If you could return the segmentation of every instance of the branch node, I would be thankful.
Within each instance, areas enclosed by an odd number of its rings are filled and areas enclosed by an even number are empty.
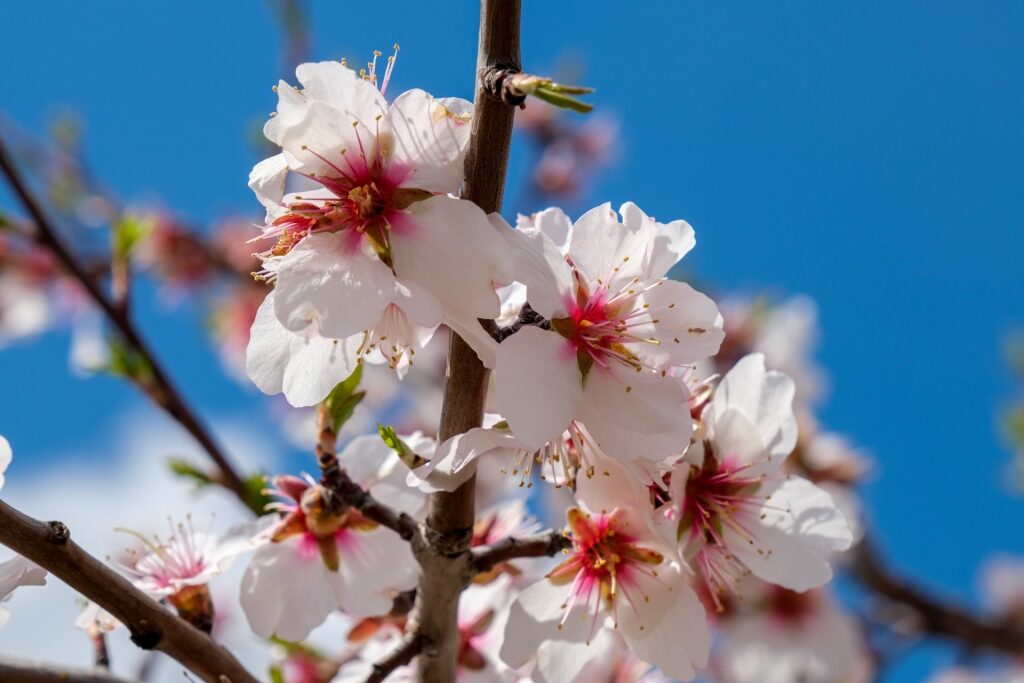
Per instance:
[[[153,650],[157,648],[161,641],[163,636],[162,632],[157,629],[149,628],[147,621],[143,620],[138,624],[142,627],[131,631],[130,636],[131,641],[142,650]]]
[[[48,524],[50,532],[47,540],[52,544],[57,545],[65,545],[70,539],[71,535],[70,530],[63,522],[57,521],[50,521]]]

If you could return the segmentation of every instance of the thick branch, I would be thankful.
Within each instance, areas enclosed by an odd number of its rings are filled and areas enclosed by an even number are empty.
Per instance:
[[[865,587],[888,600],[910,609],[917,619],[917,626],[922,633],[952,639],[960,642],[969,649],[993,651],[1018,657],[1024,654],[1024,623],[1019,620],[995,619],[977,615],[959,606],[951,604],[924,591],[892,573],[883,563],[873,544],[866,538],[852,551],[853,561],[850,571]]]
[[[215,441],[173,384],[148,345],[135,328],[124,307],[119,306],[109,298],[67,247],[44,213],[15,167],[4,145],[0,140],[0,168],[35,225],[34,239],[52,252],[70,276],[77,281],[122,337],[147,364],[152,378],[149,386],[141,386],[145,392],[195,438],[218,467],[218,482],[235,493],[245,503],[247,498],[245,485]]]
[[[471,571],[469,551],[475,514],[475,479],[471,479],[455,491],[432,494],[429,501],[425,532],[426,544],[413,544],[423,571],[418,596],[417,625],[424,642],[423,654],[419,657],[418,676],[421,683],[446,683],[455,680],[458,643],[457,612],[459,596]],[[488,213],[499,211],[505,184],[514,112],[513,107],[488,95],[482,76],[496,68],[520,70],[520,0],[482,0],[474,109],[470,144],[465,162],[465,181],[463,198],[474,202]],[[450,346],[439,437],[442,441],[481,424],[488,373],[473,350],[458,335],[453,335]]]
[[[411,631],[391,654],[373,665],[373,671],[366,679],[365,683],[382,683],[389,675],[402,666],[409,664],[422,650],[423,642],[417,631]]]
[[[127,580],[87,553],[71,540],[68,528],[61,522],[42,522],[29,517],[0,501],[0,542],[58,577],[71,587],[109,612],[128,627],[133,642],[142,649],[160,651],[170,656],[202,679],[211,683],[256,683],[256,681],[233,656],[205,634],[170,612],[136,588]]]
[[[476,573],[483,573],[489,571],[499,564],[519,558],[532,558],[553,556],[570,547],[572,542],[563,532],[554,530],[521,538],[508,537],[488,546],[477,548],[472,551],[473,559],[473,568]]]
[[[7,683],[129,683],[126,679],[119,678],[106,671],[98,670],[74,669],[45,664],[2,658],[0,662],[0,681]]]

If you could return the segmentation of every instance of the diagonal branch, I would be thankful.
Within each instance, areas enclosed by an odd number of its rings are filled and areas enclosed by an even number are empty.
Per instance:
[[[491,545],[472,549],[474,573],[484,573],[491,570],[497,565],[518,558],[532,558],[553,556],[570,547],[572,543],[571,539],[561,531],[553,530],[520,538],[508,537]]]
[[[0,542],[58,577],[71,587],[109,612],[129,629],[132,641],[142,649],[160,651],[170,656],[202,679],[211,683],[257,683],[256,679],[227,651],[205,634],[169,611],[135,587],[126,579],[86,552],[71,540],[69,529],[61,522],[44,522],[28,517],[0,500]]]
[[[61,667],[53,665],[4,658],[0,658],[0,680],[9,683],[128,683],[127,679],[117,677],[101,669],[77,669]]]
[[[14,165],[6,149],[0,139],[0,168],[35,225],[34,239],[52,252],[70,276],[77,281],[126,342],[147,363],[152,381],[139,384],[147,395],[188,431],[204,449],[219,469],[217,482],[232,491],[243,503],[247,503],[249,497],[244,483],[204,425],[199,420],[172,382],[148,345],[138,332],[127,313],[126,308],[118,305],[108,297],[73,254],[57,233]]]
[[[9,659],[3,656],[0,660],[0,681],[7,681],[11,683],[128,683],[127,679],[121,678],[100,669],[70,669],[53,665],[37,663],[20,659]]]
[[[984,617],[932,595],[891,572],[884,564],[873,543],[866,537],[851,553],[854,560],[849,570],[855,578],[868,589],[889,601],[904,606],[913,612],[917,619],[917,625],[922,633],[957,640],[971,650],[987,650],[1018,657],[1024,652],[1024,621]]]
[[[374,664],[371,674],[365,679],[365,683],[382,683],[389,675],[402,666],[409,664],[423,649],[423,641],[417,629],[408,633],[394,651],[386,657]]]

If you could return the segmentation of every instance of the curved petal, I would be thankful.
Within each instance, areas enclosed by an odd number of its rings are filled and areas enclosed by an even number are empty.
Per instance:
[[[766,370],[764,356],[760,354],[750,354],[739,361],[722,379],[707,410],[708,422],[712,436],[716,438],[715,423],[719,416],[730,410],[736,410],[743,414],[755,429],[766,449],[774,457],[786,458],[795,447],[797,436],[797,425],[792,406],[795,388],[791,379],[783,373]]]
[[[415,89],[400,94],[392,104],[382,124],[382,130],[391,135],[389,163],[405,168],[407,175],[402,185],[437,193],[457,193],[463,181],[463,166],[471,126],[472,104],[459,98],[436,99],[423,90]]]
[[[351,532],[339,540],[340,559],[338,572],[332,572],[330,577],[337,604],[352,616],[363,617],[384,615],[391,610],[394,598],[398,593],[415,587],[418,579],[417,565],[409,545],[390,529],[378,528],[368,532]]]
[[[504,273],[512,267],[507,256],[504,239],[484,212],[472,202],[445,196],[436,196],[413,204],[408,209],[408,220],[399,228],[392,230],[391,249],[394,271],[402,281],[416,282],[432,293],[443,303],[447,314],[489,319],[496,318],[501,311],[494,284],[507,279]]]
[[[356,365],[359,335],[342,340],[328,339],[312,333],[300,334],[286,330],[275,315],[274,293],[270,292],[260,307],[253,324],[246,352],[246,372],[261,391],[268,394],[284,393],[289,403],[296,407],[310,406],[324,399],[336,385],[350,375]]]
[[[333,234],[322,233],[308,236],[278,262],[275,295],[275,309],[278,320],[289,330],[301,332],[313,321],[318,322],[321,335],[334,338],[344,338],[363,331],[376,324],[385,308],[395,296],[396,285],[394,275],[382,262],[361,252],[347,249],[340,238]]]
[[[678,220],[665,224],[659,223],[645,214],[635,203],[627,202],[619,208],[625,225],[647,232],[650,236],[644,261],[644,270],[652,279],[666,276],[669,270],[685,256],[695,245],[694,229],[685,221]]]
[[[532,308],[546,318],[550,319],[566,316],[566,302],[572,300],[574,289],[572,271],[560,249],[548,236],[538,230],[528,229],[509,233],[509,241],[513,247],[516,264],[515,279],[526,286],[526,298]]]
[[[849,548],[852,542],[852,534],[844,516],[828,494],[803,478],[790,476],[782,480],[765,484],[759,494],[766,497],[765,505],[758,516],[751,515],[752,521],[749,529],[754,537],[754,544],[750,543],[730,529],[725,530],[727,543],[736,556],[761,579],[797,591],[803,591],[823,585],[832,578],[829,555]]]
[[[268,209],[275,208],[279,205],[283,197],[289,168],[285,156],[281,153],[260,161],[251,171],[248,184],[262,205]]]
[[[710,636],[705,611],[696,595],[679,572],[672,572],[661,585],[662,595],[657,599],[665,605],[659,622],[656,626],[643,628],[637,617],[638,612],[624,610],[621,616],[620,630],[630,649],[637,657],[658,667],[671,678],[686,681],[692,680],[696,674],[696,669],[706,667],[710,648]],[[665,594],[665,585],[671,585],[671,597]]]
[[[640,296],[637,303],[638,307],[646,309],[648,321],[633,328],[632,332],[638,336],[655,340],[653,344],[634,344],[631,349],[648,364],[658,368],[691,364],[714,355],[718,352],[724,337],[723,320],[715,303],[708,297],[682,282],[671,280],[665,280]]]
[[[5,480],[4,475],[12,460],[12,450],[8,441],[2,436],[0,436],[0,489],[2,489]]]
[[[603,451],[613,457],[624,460],[657,460],[681,454],[686,450],[692,430],[692,422],[688,405],[688,392],[684,384],[676,378],[651,372],[637,372],[616,364],[606,369],[594,366],[586,380],[583,399],[578,415]]]
[[[576,357],[567,341],[556,333],[535,327],[524,327],[499,345],[495,366],[495,402],[499,412],[505,417],[513,433],[529,450],[537,450],[550,441],[561,437],[580,405],[583,392]]]

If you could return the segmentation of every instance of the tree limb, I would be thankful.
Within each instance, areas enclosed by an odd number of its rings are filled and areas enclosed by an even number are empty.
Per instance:
[[[208,454],[218,468],[217,482],[232,491],[246,504],[248,496],[246,486],[216,442],[175,387],[148,345],[138,332],[124,308],[112,301],[79,262],[55,230],[14,165],[1,139],[0,141],[0,168],[35,225],[34,239],[41,245],[50,250],[70,276],[77,281],[122,337],[148,365],[152,380],[147,387],[139,383],[144,392],[190,433]]]
[[[7,683],[130,683],[125,679],[117,677],[106,671],[66,668],[53,665],[4,658],[0,658],[0,681]]]
[[[572,540],[561,531],[554,530],[521,538],[508,537],[488,546],[479,547],[472,550],[473,562],[473,568],[476,573],[483,573],[489,571],[499,564],[518,558],[532,558],[553,556],[572,545]]]
[[[417,628],[424,640],[424,647],[418,661],[419,683],[446,683],[455,680],[458,645],[457,612],[459,596],[471,572],[469,551],[475,514],[475,477],[454,491],[430,495],[424,533],[426,543],[414,543],[414,550],[421,565],[421,581],[418,593]],[[506,176],[514,112],[514,107],[488,95],[488,88],[482,77],[491,68],[520,70],[520,0],[481,0],[481,6],[476,87],[471,135],[465,163],[465,182],[462,197],[475,203],[487,213],[500,211]],[[443,404],[438,439],[442,441],[481,424],[488,373],[473,350],[454,333],[450,343]]]
[[[129,629],[132,641],[143,650],[161,650],[202,679],[211,683],[258,683],[256,679],[227,651],[202,632],[167,610],[121,576],[87,553],[70,539],[70,530],[61,522],[44,522],[28,517],[0,500],[0,542],[58,577],[71,587],[109,612]]]
[[[872,542],[865,537],[851,553],[853,561],[849,571],[865,587],[889,601],[905,607],[912,611],[917,621],[917,626],[921,633],[953,639],[973,650],[986,650],[1018,657],[1024,654],[1024,623],[1019,620],[994,618],[976,615],[968,610],[927,593],[904,579],[895,575],[885,566]]]

